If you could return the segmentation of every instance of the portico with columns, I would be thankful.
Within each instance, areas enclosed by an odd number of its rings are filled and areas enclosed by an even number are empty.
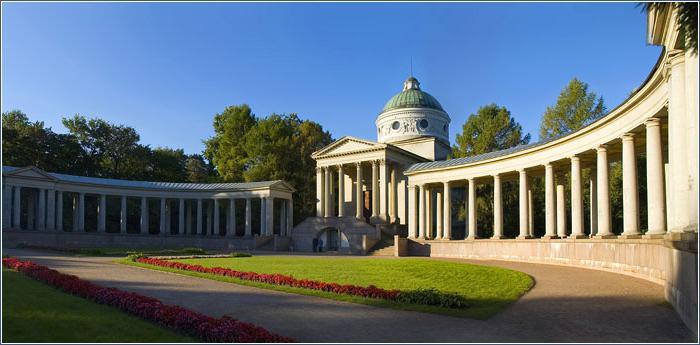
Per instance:
[[[292,196],[295,189],[283,181],[268,181],[245,183],[227,183],[205,184],[132,181],[96,178],[50,173],[34,167],[19,168],[3,166],[3,232],[7,233],[15,231],[60,234],[96,233],[106,236],[123,235],[145,235],[151,237],[185,238],[204,237],[215,239],[234,239],[280,237],[289,237],[293,224],[293,209]],[[251,210],[254,203],[260,213],[254,214]]]

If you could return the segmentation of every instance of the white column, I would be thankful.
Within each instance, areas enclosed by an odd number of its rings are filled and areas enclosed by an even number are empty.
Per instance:
[[[597,203],[597,172],[593,167],[590,171],[589,191],[590,215],[590,237],[596,236],[598,225],[598,221],[597,214],[598,216]]]
[[[229,225],[227,229],[227,236],[232,237],[236,236],[236,207],[235,200],[237,199],[231,198],[230,197],[229,204]]]
[[[266,199],[265,197],[261,197],[260,200],[260,228],[259,233],[260,231],[260,236],[264,236],[267,235],[266,226],[267,225],[266,218],[266,208],[267,204]]]
[[[664,175],[660,120],[656,118],[651,118],[646,123],[646,137],[647,191],[648,223],[648,230],[646,234],[656,236],[666,234],[665,203],[665,193],[664,186],[665,182]]]
[[[577,155],[570,158],[571,162],[571,201],[572,231],[571,236],[574,238],[585,238],[584,231],[583,204],[582,185],[580,159]]]
[[[444,218],[442,223],[443,227],[442,238],[448,240],[452,238],[451,207],[451,188],[449,182],[443,182],[443,205],[444,209],[443,214]]]
[[[502,197],[502,193],[500,175],[498,174],[493,175],[494,181],[494,197],[493,195],[494,209],[494,232],[493,239],[501,239],[505,238],[503,235],[503,218]]]
[[[218,199],[213,199],[213,235],[219,235],[220,233],[220,209]]]
[[[566,205],[565,196],[564,176],[562,175],[557,177],[556,190],[556,195],[557,199],[556,206],[557,210],[556,214],[557,226],[557,233],[558,237],[563,238],[567,237],[568,233],[567,228]]]
[[[325,217],[325,185],[323,167],[316,167],[316,216],[319,217]]]
[[[382,159],[379,163],[379,175],[380,185],[379,189],[380,203],[379,202],[380,210],[380,215],[383,220],[388,221],[388,196],[387,192],[388,180],[388,165],[386,160]]]
[[[13,186],[6,184],[3,187],[3,194],[2,198],[3,206],[3,211],[2,224],[3,230],[10,228],[11,224],[12,213],[11,208],[12,210],[12,192]]]
[[[82,193],[79,193],[78,204],[78,231],[83,232],[85,232],[85,193],[80,192]]]
[[[357,219],[363,219],[363,208],[364,204],[363,191],[362,165],[361,162],[356,162],[356,193],[355,197],[356,201],[356,215],[355,215]]]
[[[56,225],[55,227],[56,231],[63,231],[63,192],[61,191],[57,191],[56,202]]]
[[[127,227],[127,211],[128,213],[127,204],[127,197],[123,195],[121,196],[120,205],[120,232],[122,233],[126,233]]]
[[[434,231],[433,222],[434,217],[433,212],[433,201],[432,188],[426,186],[425,190],[426,196],[425,195],[426,204],[426,227],[425,225],[426,230],[425,235],[426,233],[426,239],[433,239],[433,229]]]
[[[468,181],[468,190],[469,188],[468,197],[468,234],[467,239],[474,239],[478,238],[477,233],[476,235],[477,229],[476,202],[476,187],[474,178],[470,178]]]
[[[45,209],[46,201],[46,189],[38,189],[38,201],[37,214],[38,216],[36,224],[38,230],[42,231],[45,230],[45,225],[46,213]]]
[[[597,197],[598,223],[597,236],[602,237],[607,237],[614,236],[611,230],[611,215],[610,206],[609,183],[609,170],[606,145],[602,145],[597,148]]]
[[[47,230],[51,231],[55,231],[55,190],[49,189],[47,192],[47,201],[46,222],[46,226]]]
[[[343,164],[337,166],[338,172],[338,216],[342,218],[345,214],[344,213],[345,189],[344,191],[345,183],[344,185],[345,179],[345,175],[343,169]]]
[[[26,228],[29,230],[36,230],[36,192],[32,189],[28,189],[27,202],[27,219]]]
[[[79,200],[78,202],[79,197],[77,193],[73,193],[72,198],[72,231],[74,232],[78,232],[79,224],[79,220],[78,222],[79,215],[78,206]]]
[[[390,168],[389,191],[390,200],[389,201],[389,210],[390,222],[398,222],[398,210],[397,206],[398,202],[397,189],[397,177],[396,173],[397,167],[396,163],[392,163]]]
[[[555,193],[553,169],[552,165],[548,162],[545,166],[545,238],[556,238],[556,224],[555,201]]]
[[[141,197],[141,207],[140,230],[142,234],[148,234],[149,232],[149,214],[147,197]]]
[[[245,225],[245,236],[252,236],[252,217],[251,200],[250,198],[246,198],[246,204]]]
[[[693,184],[698,182],[693,180],[690,167],[693,162],[697,162],[697,152],[692,158],[692,148],[697,140],[697,128],[695,128],[694,137],[689,139],[688,127],[693,128],[692,124],[698,116],[697,108],[685,110],[688,105],[697,95],[693,95],[691,99],[686,98],[686,66],[684,54],[679,51],[673,51],[669,53],[670,74],[669,78],[668,137],[669,189],[669,210],[668,219],[671,232],[697,231],[697,224],[692,223],[690,218],[697,214],[697,208],[692,206],[698,198],[698,193],[691,194]],[[697,85],[697,79],[690,81]],[[688,118],[688,112],[694,114]]]
[[[529,180],[528,185],[528,192],[527,190],[528,196],[528,235],[532,238],[534,238],[535,234],[534,233],[534,217],[533,204],[532,189],[532,185]]]
[[[196,214],[196,234],[200,235],[203,234],[203,224],[202,218],[203,214],[202,203],[202,199],[197,199]]]
[[[435,239],[442,239],[443,237],[443,198],[443,194],[440,190],[436,190],[436,212],[435,216],[436,222],[436,230]]]
[[[185,200],[182,198],[179,199],[178,208],[178,235],[184,235],[186,230],[185,225]]]
[[[426,239],[426,190],[425,185],[421,184],[419,187],[419,200],[418,211],[419,215],[418,228],[419,233],[418,237],[421,239]]]
[[[637,168],[636,163],[636,157],[634,143],[634,135],[629,133],[622,136],[622,142],[623,156],[622,160],[623,168],[623,235],[626,237],[637,237],[641,235],[639,228],[639,212]]]
[[[288,199],[286,204],[287,208],[286,215],[287,219],[286,226],[287,230],[286,231],[286,236],[291,236],[291,234],[293,227],[293,219],[294,221],[293,212],[293,198],[289,198],[291,199]]]
[[[380,212],[379,207],[380,194],[379,181],[379,164],[376,160],[372,162],[372,217],[378,217]]]
[[[408,206],[407,204],[408,210],[408,238],[417,238],[418,223],[416,211],[417,206],[416,194],[415,196],[416,190],[416,186],[408,186]]]
[[[528,189],[528,180],[527,173],[525,169],[521,169],[519,172],[519,225],[520,233],[518,237],[522,239],[529,238],[529,234],[528,205],[527,193]]]
[[[274,219],[273,214],[274,216],[274,197],[270,196],[266,198],[265,217],[265,224],[266,222],[265,228],[266,234],[270,236],[274,234],[274,224],[273,226]]]
[[[106,216],[107,210],[106,195],[104,194],[100,194],[100,199],[98,209],[98,232],[106,232]]]
[[[331,183],[330,168],[325,166],[324,171],[324,202],[325,200],[324,207],[324,217],[332,217],[331,196],[331,190],[330,192]]]
[[[12,227],[16,229],[20,229],[21,225],[20,219],[21,213],[21,192],[22,186],[14,186],[13,201],[13,208]]]
[[[160,198],[160,209],[159,226],[159,230],[160,230],[159,234],[162,236],[168,235],[169,230],[166,225],[167,225],[166,202],[166,198]]]

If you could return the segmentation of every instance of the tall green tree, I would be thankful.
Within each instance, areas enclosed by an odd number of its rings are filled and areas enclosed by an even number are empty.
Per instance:
[[[470,114],[467,120],[462,127],[462,132],[457,134],[456,139],[456,143],[453,147],[452,151],[454,157],[466,157],[508,148],[528,143],[530,139],[530,134],[523,135],[522,126],[513,119],[510,112],[507,108],[499,106],[495,104],[490,104],[479,108],[476,114]]]
[[[186,178],[188,182],[197,183],[201,183],[205,182],[212,181],[214,174],[213,167],[205,161],[205,159],[202,155],[198,154],[192,154],[187,157],[185,161],[185,170]]]
[[[35,166],[48,171],[72,174],[82,173],[84,163],[79,158],[82,154],[82,150],[74,136],[55,133],[41,121],[31,122],[26,114],[18,110],[2,113],[2,142],[3,164],[16,167]]]
[[[243,173],[245,169],[248,158],[243,147],[246,135],[250,129],[257,125],[257,120],[249,106],[244,104],[237,106],[229,106],[221,113],[215,115],[213,124],[214,130],[214,136],[204,141],[205,147],[204,156],[215,165],[219,175],[224,181],[231,182],[240,182],[244,180]]]
[[[479,108],[476,114],[471,114],[462,127],[461,133],[457,133],[456,145],[453,146],[453,157],[467,157],[509,148],[529,143],[531,134],[524,134],[521,125],[511,116],[511,112],[505,107],[494,104],[490,104]],[[479,210],[477,214],[477,226],[480,232],[480,236],[491,236],[493,229],[493,189],[491,185],[483,184],[477,187],[477,196],[476,203]],[[517,184],[505,181],[502,185],[502,199],[504,210],[509,211],[517,204]],[[516,236],[517,224],[517,212],[504,212],[504,235],[512,237]],[[463,201],[454,203],[459,210],[458,219],[465,219],[465,199],[462,192],[457,192],[454,197]],[[460,234],[463,226],[458,225]],[[463,195],[460,199],[458,195]]]
[[[86,175],[91,176],[100,176],[118,178],[132,178],[142,176],[142,172],[148,161],[148,150],[138,144],[140,137],[134,128],[122,125],[116,125],[98,118],[88,119],[80,114],[70,118],[63,118],[62,122],[72,135],[75,136],[84,151],[84,161],[88,163]]]
[[[187,157],[182,149],[175,149],[164,147],[158,147],[152,150],[151,159],[152,175],[152,179],[156,181],[187,181],[186,165]]]
[[[540,128],[540,139],[546,139],[555,137],[561,134],[568,133],[579,129],[604,115],[606,110],[602,96],[598,97],[595,93],[588,91],[588,84],[579,80],[574,77],[562,91],[558,97],[555,105],[547,107],[543,116]]]

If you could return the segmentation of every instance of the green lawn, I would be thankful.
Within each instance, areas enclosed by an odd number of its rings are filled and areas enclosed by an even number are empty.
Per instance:
[[[246,281],[234,278],[171,269],[129,262],[134,265],[195,276],[290,292],[374,305],[484,319],[497,313],[510,303],[516,300],[534,284],[532,278],[524,273],[500,268],[420,258],[385,259],[372,258],[320,257],[316,258],[288,256],[258,256],[250,258],[222,258],[177,260],[186,263],[212,267],[224,267],[242,271],[251,271],[259,273],[278,273],[306,279],[364,286],[373,285],[387,289],[411,290],[421,288],[435,288],[442,291],[458,293],[464,296],[471,302],[472,306],[464,309],[452,309],[421,305],[413,305],[305,289]]]
[[[175,342],[197,342],[197,339],[183,336],[134,316],[129,315],[109,306],[101,305],[85,299],[62,292],[49,286],[31,279],[11,270],[3,269],[2,274],[3,281],[2,318],[3,342]]]

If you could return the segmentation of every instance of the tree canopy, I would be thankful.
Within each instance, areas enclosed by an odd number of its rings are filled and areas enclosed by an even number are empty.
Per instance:
[[[489,152],[505,149],[530,142],[530,134],[523,135],[522,126],[513,119],[509,110],[505,107],[500,107],[495,104],[490,104],[479,108],[476,114],[471,114],[462,127],[462,133],[457,133],[456,142],[452,149],[454,157],[466,157]]]
[[[545,111],[541,122],[540,131],[540,139],[546,139],[577,130],[604,115],[606,110],[602,96],[597,96],[594,92],[589,92],[587,83],[583,82],[574,77],[565,88],[560,93],[554,106],[548,106]]]

